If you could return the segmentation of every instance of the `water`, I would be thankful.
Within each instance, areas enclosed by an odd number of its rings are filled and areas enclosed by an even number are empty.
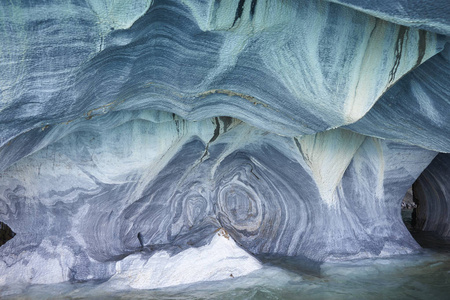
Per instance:
[[[155,290],[120,290],[120,286],[116,290],[106,289],[103,283],[88,282],[84,283],[69,283],[50,285],[36,285],[25,288],[19,287],[9,287],[1,291],[2,299],[450,299],[450,252],[447,248],[436,251],[426,250],[422,253],[400,257],[383,259],[367,259],[336,263],[326,263],[320,266],[306,262],[300,259],[290,258],[271,259],[261,258],[264,263],[264,267],[248,276],[215,282],[204,282],[192,285]]]
[[[445,240],[427,232],[413,231],[411,224],[411,211],[402,211],[405,224],[419,243],[425,248],[423,253],[389,258],[367,259],[319,264],[300,258],[291,258],[257,257],[265,265],[262,269],[254,272],[247,276],[221,281],[201,283],[155,290],[125,290],[119,286],[114,290],[102,282],[68,283],[49,285],[35,285],[27,287],[9,287],[0,289],[0,298],[5,299],[428,299],[450,299],[450,240]]]

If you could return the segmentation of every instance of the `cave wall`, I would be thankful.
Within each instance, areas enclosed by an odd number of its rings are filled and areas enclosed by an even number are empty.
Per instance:
[[[348,128],[367,135],[415,144],[425,148],[440,152],[449,152],[450,146],[450,134],[449,130],[450,116],[448,112],[450,108],[450,87],[449,83],[450,73],[450,47],[448,43],[444,50],[430,59],[427,63],[421,65],[407,74],[396,84],[385,93],[365,116],[356,122],[347,126]]]
[[[69,122],[82,117],[91,117],[113,110],[153,109],[172,112],[185,118],[198,120],[224,115],[235,117],[255,126],[284,135],[309,134],[355,122],[365,114],[382,94],[407,72],[443,49],[445,38],[434,33],[393,24],[346,7],[324,1],[275,0],[255,1],[155,1],[145,4],[114,5],[114,1],[56,2],[49,4],[39,1],[2,4],[2,26],[7,29],[2,45],[1,60],[6,62],[1,70],[1,145],[32,129]]]
[[[424,231],[430,231],[434,232],[440,236],[446,238],[450,238],[450,195],[449,190],[450,168],[450,158],[449,154],[439,154],[425,170],[413,185],[414,199],[418,205],[416,215],[416,229]]]
[[[374,16],[376,16],[392,22],[408,26],[427,30],[445,35],[450,35],[450,5],[447,0],[426,1],[426,2],[419,0],[399,0],[395,1],[375,0],[370,1],[364,0],[332,0],[329,2],[339,3]]]
[[[301,256],[318,262],[413,253],[420,249],[401,221],[400,204],[405,192],[439,152],[450,152],[449,129],[450,69],[448,39],[448,5],[415,8],[416,2],[395,2],[242,0],[187,1],[157,0],[122,1],[96,0],[1,2],[0,7],[0,200],[0,221],[7,223],[17,235],[0,248],[0,285],[19,283],[52,283],[73,280],[107,279],[139,288],[151,288],[191,282],[171,278],[164,273],[164,265],[178,266],[173,271],[180,274],[196,265],[208,267],[199,257],[208,257],[222,247],[241,260],[228,259],[225,250],[222,263],[207,262],[217,267],[210,277],[199,277],[198,281],[229,278],[228,266],[233,265],[233,274],[244,275],[260,267],[253,254]],[[148,265],[154,266],[144,282],[127,282]],[[445,164],[435,164],[433,174],[446,173]],[[430,198],[430,212],[444,203]],[[445,191],[445,181],[438,179],[433,185]],[[431,230],[445,228],[446,218]],[[400,12],[391,2],[405,5]]]
[[[211,241],[211,232],[223,227],[237,243],[251,253],[301,256],[317,261],[411,253],[419,248],[402,223],[399,212],[403,194],[435,156],[435,152],[412,146],[376,139],[341,129],[298,138],[284,137],[258,129],[236,119],[224,117],[195,122],[187,121],[168,113],[141,111],[131,120],[123,119],[120,112],[92,119],[76,131],[12,165],[1,174],[0,203],[2,218],[18,235],[2,248],[2,274],[7,282],[21,280],[35,283],[46,282],[41,273],[32,273],[29,266],[39,265],[42,273],[50,267],[55,281],[107,278],[114,274],[115,266],[125,257],[145,249],[151,253],[164,250],[173,255],[193,247],[202,247]]]

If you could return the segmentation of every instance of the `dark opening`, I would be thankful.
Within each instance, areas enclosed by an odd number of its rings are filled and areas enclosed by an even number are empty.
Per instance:
[[[413,191],[412,187],[410,187],[405,195],[401,205],[401,213],[403,221],[405,225],[409,231],[413,231],[415,229],[416,223],[416,216],[417,204],[418,204],[415,198],[414,199]]]
[[[0,247],[15,236],[16,235],[8,225],[0,221]]]
[[[417,193],[417,180],[406,194],[401,205],[402,206],[401,210],[402,220],[412,236],[421,247],[431,249],[438,252],[450,252],[450,239],[445,237],[439,236],[435,231],[428,231],[423,229],[425,221],[427,206],[426,199],[421,199],[420,193]]]

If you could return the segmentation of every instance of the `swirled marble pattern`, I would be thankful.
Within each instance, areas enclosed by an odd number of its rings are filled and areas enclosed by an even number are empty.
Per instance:
[[[446,35],[450,35],[450,5],[448,1],[444,0],[429,1],[413,0],[399,0],[395,1],[381,0],[374,0],[370,1],[364,0],[330,0],[330,2],[340,3],[358,10],[362,11],[371,15],[379,17],[389,21],[407,26],[424,29]]]
[[[224,228],[238,244],[251,253],[302,256],[318,261],[338,259],[345,257],[366,257],[407,253],[417,250],[418,246],[407,232],[398,214],[403,194],[437,153],[419,148],[363,136],[340,129],[319,134],[313,140],[284,137],[258,129],[232,118],[215,118],[197,122],[187,121],[168,113],[141,111],[141,118],[129,120],[127,114],[108,115],[87,121],[71,133],[14,164],[1,173],[0,216],[18,235],[1,248],[3,284],[16,280],[37,283],[45,281],[44,273],[32,273],[27,265],[29,253],[39,254],[31,264],[45,270],[45,259],[51,256],[55,263],[50,264],[56,281],[107,278],[115,274],[116,264],[130,255],[139,259],[141,252],[146,255],[163,251],[175,255],[192,247],[201,247],[210,243],[212,234],[219,228]],[[317,156],[326,158],[330,165],[339,164],[342,171],[336,180],[335,173],[317,172]],[[21,255],[12,258],[19,248]]]
[[[444,40],[433,33],[412,29],[387,22],[339,5],[321,1],[243,1],[225,0],[212,2],[155,0],[150,7],[148,1],[138,1],[135,5],[107,6],[111,1],[92,1],[85,2],[44,4],[38,1],[31,3],[2,3],[0,23],[3,28],[0,76],[0,146],[29,130],[71,121],[81,117],[91,118],[112,110],[136,110],[145,108],[172,112],[189,119],[201,120],[218,115],[236,117],[258,127],[285,135],[308,134],[354,122],[363,116],[383,93],[407,72],[441,50]]]
[[[448,44],[443,51],[406,75],[379,99],[372,109],[361,119],[357,122],[346,127],[363,134],[414,144],[431,150],[450,153],[450,116],[448,112],[450,108],[450,44]]]
[[[151,288],[196,282],[184,269],[205,270],[212,261],[215,266],[197,280],[212,280],[247,274],[261,266],[252,254],[297,256],[320,261],[411,253],[420,249],[400,220],[400,204],[405,192],[439,152],[450,152],[448,107],[449,60],[447,6],[434,15],[435,4],[427,11],[415,8],[416,0],[401,14],[396,8],[406,1],[341,1],[273,0],[146,0],[130,1],[92,0],[56,1],[2,1],[0,5],[0,217],[17,235],[0,248],[0,285],[103,279],[136,288]],[[445,164],[432,163],[432,174],[448,174]],[[444,228],[432,212],[435,231]],[[171,265],[174,276],[167,275],[163,265]],[[444,207],[442,199],[429,207]],[[434,185],[446,189],[439,177]],[[144,270],[149,264],[157,269]]]

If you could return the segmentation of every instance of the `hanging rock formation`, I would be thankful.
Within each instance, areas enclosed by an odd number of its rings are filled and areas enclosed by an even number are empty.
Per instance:
[[[61,282],[72,280],[110,279],[109,285],[137,288],[155,288],[245,275],[262,266],[252,255],[301,256],[318,262],[406,254],[421,250],[401,221],[400,206],[404,194],[437,155],[437,161],[430,166],[431,174],[448,174],[442,152],[450,152],[449,128],[450,62],[448,40],[450,11],[446,4],[434,15],[435,6],[409,6],[402,1],[354,1],[208,0],[196,1],[148,0],[132,1],[87,0],[71,1],[0,3],[0,198],[0,221],[6,223],[16,235],[0,248],[0,285]],[[448,236],[448,218],[435,217],[434,209],[449,201],[443,191],[437,203],[426,190],[437,186],[446,191],[444,179],[423,173],[418,182],[429,182],[421,185],[428,208],[426,227]],[[405,4],[403,10],[392,3]]]

